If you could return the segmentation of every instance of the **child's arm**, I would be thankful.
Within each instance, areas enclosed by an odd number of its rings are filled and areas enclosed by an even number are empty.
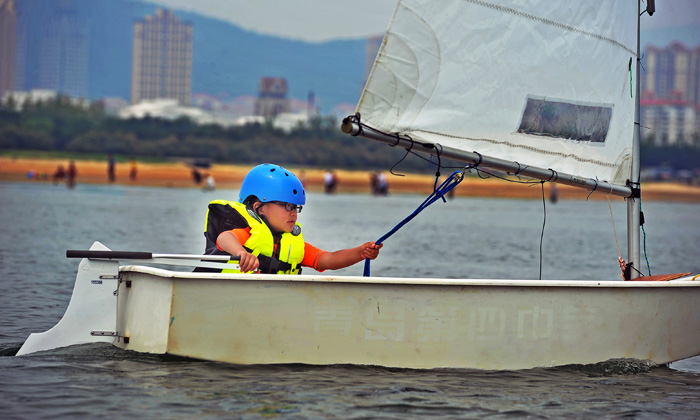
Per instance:
[[[238,239],[232,231],[224,231],[217,237],[217,244],[218,248],[234,256],[240,256],[239,266],[241,272],[247,273],[248,272],[257,270],[259,266],[259,262],[256,256],[247,251],[241,244]]]
[[[382,243],[378,245],[373,242],[369,242],[357,247],[348,249],[344,249],[333,252],[326,252],[320,255],[316,266],[317,270],[322,271],[328,269],[339,269],[347,267],[363,260],[367,258],[374,259],[378,256],[379,250],[383,245]]]

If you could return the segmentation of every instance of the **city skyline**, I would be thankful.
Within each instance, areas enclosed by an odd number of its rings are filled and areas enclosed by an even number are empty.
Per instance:
[[[236,32],[225,32],[235,35],[223,36],[219,35],[227,30],[221,25],[217,26],[217,22],[212,20],[197,20],[198,15],[188,12],[172,11],[177,16],[182,15],[184,20],[196,19],[200,24],[200,30],[208,30],[207,34],[199,32],[196,38],[200,39],[199,49],[196,44],[192,47],[199,50],[213,47],[217,51],[226,51],[226,55],[233,56],[249,57],[249,59],[236,61],[245,63],[244,68],[237,66],[231,67],[229,62],[220,69],[235,69],[235,71],[219,71],[218,64],[227,58],[220,54],[213,56],[209,53],[205,59],[200,58],[198,62],[200,66],[193,69],[201,77],[206,73],[208,77],[214,76],[218,78],[214,84],[207,81],[205,88],[204,83],[193,81],[191,94],[208,97],[201,100],[218,99],[228,102],[238,98],[256,95],[255,88],[262,77],[286,77],[289,83],[289,98],[291,102],[297,100],[303,103],[310,94],[314,95],[318,102],[323,107],[325,112],[331,111],[337,104],[341,104],[344,112],[351,112],[356,102],[350,97],[358,94],[371,67],[372,56],[376,54],[376,49],[381,42],[381,34],[366,38],[362,42],[364,52],[363,57],[359,58],[358,49],[354,46],[356,54],[352,61],[361,65],[363,69],[361,73],[355,69],[351,78],[342,77],[340,67],[348,67],[336,64],[333,68],[319,74],[337,74],[341,80],[351,81],[354,86],[346,87],[340,90],[335,85],[331,88],[338,92],[343,91],[346,99],[328,101],[328,90],[319,89],[319,77],[306,80],[292,76],[294,65],[305,72],[319,65],[318,58],[323,57],[321,62],[330,63],[340,63],[337,59],[333,60],[326,50],[322,53],[314,53],[296,62],[283,63],[278,57],[287,58],[286,53],[289,49],[284,47],[277,50],[270,50],[269,46],[272,40],[268,37],[262,37],[260,44],[267,48],[254,48],[252,52],[241,47],[249,44],[248,38],[244,38],[240,31]],[[49,60],[39,60],[36,65],[28,66],[26,76],[18,74],[16,80],[23,78],[28,81],[27,88],[33,88],[50,87],[45,83],[37,83],[41,79],[39,74],[32,75],[31,71],[38,73],[37,68],[46,67]],[[87,69],[89,78],[95,79],[100,75],[117,70],[116,66],[106,61],[101,55],[99,59],[91,60],[91,68]],[[119,60],[119,74],[125,74],[128,84],[132,85],[131,75],[132,48],[129,44],[128,56]],[[127,99],[135,96],[127,94],[116,94],[98,95],[102,85],[93,83],[87,94],[90,98],[95,99],[107,97],[112,98],[118,97]],[[119,29],[115,25],[108,30],[103,26],[99,26],[100,32],[118,34],[125,28],[125,16],[119,20]],[[236,79],[242,79],[242,72],[246,72],[247,80],[244,92],[230,81]],[[306,50],[309,45],[315,48],[324,46],[320,44],[303,44],[305,43],[296,41],[286,46],[293,45],[295,50],[299,49]],[[146,9],[150,8],[155,9],[157,3],[153,2],[129,1],[125,5],[148,5]],[[266,64],[260,65],[258,61],[266,59],[259,51],[275,57]],[[110,49],[110,55],[119,54],[117,44],[111,44]],[[230,40],[235,39],[239,41],[233,43],[229,42],[218,43],[218,39],[224,39]],[[56,90],[66,93],[72,93],[64,87],[59,86]],[[139,19],[153,12],[136,14],[135,19]],[[694,44],[683,44],[690,48],[696,48],[700,43]],[[97,33],[93,23],[93,28],[89,32],[93,37]],[[42,71],[43,75],[60,74],[57,72],[52,72]],[[217,89],[227,85],[237,90]],[[124,72],[122,67],[125,63],[129,68],[128,72]],[[657,11],[652,18],[659,18],[661,12]],[[129,27],[128,31],[133,32],[130,28],[133,24],[133,20],[128,23]],[[231,78],[228,74],[236,74],[237,78]],[[55,50],[55,48],[42,47],[42,49]],[[97,49],[93,48],[90,53],[95,54]],[[42,6],[43,13],[47,13],[46,8]],[[92,14],[92,20],[95,21],[96,14]],[[35,38],[34,43],[36,50],[38,45]],[[21,84],[17,83],[18,89],[22,90]],[[119,49],[124,49],[125,45],[119,45]],[[144,6],[139,6],[139,10],[144,10]],[[69,1],[56,4],[69,4]],[[80,71],[74,71],[73,74],[80,74]],[[80,2],[83,8],[85,8],[84,2]],[[73,28],[77,25],[66,25]],[[185,104],[191,101],[180,101]],[[17,68],[19,74],[23,70]],[[124,39],[124,33],[119,37]],[[202,40],[207,40],[203,45]],[[86,96],[79,94],[75,96]],[[44,24],[44,28],[49,26]],[[44,31],[34,31],[40,33]],[[113,35],[112,39],[117,39]],[[21,51],[17,51],[19,56]]]
[[[173,10],[174,16],[193,24],[194,32],[192,44],[192,94],[205,95],[227,104],[238,98],[256,96],[259,82],[262,77],[285,77],[289,84],[289,98],[292,103],[300,102],[305,104],[311,93],[321,113],[336,113],[339,105],[346,109],[358,99],[364,78],[364,42],[360,40],[312,44],[256,34],[220,20],[211,19],[198,14]],[[158,8],[157,4],[127,0],[107,0],[96,2],[89,0],[67,0],[48,4],[43,0],[24,0],[18,3],[17,35],[24,34],[23,41],[17,40],[15,91],[26,92],[41,88],[39,69],[43,66],[41,52],[46,42],[44,36],[45,30],[56,17],[60,6],[66,4],[75,7],[84,18],[89,40],[87,95],[79,95],[89,100],[107,99],[111,110],[121,105],[124,101],[131,102],[133,47],[133,27],[135,21],[154,14]]]

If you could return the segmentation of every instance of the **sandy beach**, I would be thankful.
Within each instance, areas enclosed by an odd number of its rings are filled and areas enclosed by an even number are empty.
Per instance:
[[[184,162],[158,163],[137,162],[137,174],[135,180],[130,179],[130,164],[126,162],[116,164],[116,184],[181,188],[201,188],[204,184],[196,184],[193,179],[192,168]],[[59,165],[67,169],[69,161],[65,159],[27,158],[17,158],[2,156],[0,160],[0,181],[53,182],[52,177]],[[542,193],[539,184],[525,185],[493,179],[481,179],[475,176],[469,176],[455,190],[456,196],[489,197],[501,197],[531,199],[540,199]],[[655,201],[700,202],[700,187],[670,183],[644,183],[642,193],[643,199]],[[211,174],[215,180],[217,189],[238,189],[246,173],[253,166],[214,164],[208,169],[199,169],[202,175]],[[409,174],[400,177],[387,174],[391,193],[409,193],[428,194],[433,190],[434,176]],[[77,172],[77,183],[102,184],[108,183],[107,162],[94,160],[80,160],[76,162]],[[370,193],[370,172],[337,170],[339,181],[337,193]],[[298,175],[306,179],[307,188],[311,191],[323,191],[323,169],[288,167]],[[558,185],[560,199],[585,199],[589,196],[588,192],[571,187]],[[593,192],[588,199],[606,199],[606,194]],[[553,184],[545,183],[545,194],[549,197]],[[610,199],[622,199],[617,196]]]

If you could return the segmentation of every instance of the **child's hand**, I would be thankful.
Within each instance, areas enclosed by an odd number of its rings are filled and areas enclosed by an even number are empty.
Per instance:
[[[242,251],[240,254],[240,259],[239,263],[240,271],[244,273],[257,270],[259,266],[259,261],[256,256],[246,251]]]
[[[379,251],[383,246],[383,244],[375,244],[375,242],[369,242],[361,245],[361,254],[363,258],[368,259],[375,259],[378,255]]]

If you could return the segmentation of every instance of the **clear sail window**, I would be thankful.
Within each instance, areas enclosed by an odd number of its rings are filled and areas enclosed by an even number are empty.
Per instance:
[[[518,132],[533,135],[559,138],[596,143],[605,143],[612,116],[613,109],[612,105],[600,104],[583,104],[528,96],[526,105],[523,112]]]

